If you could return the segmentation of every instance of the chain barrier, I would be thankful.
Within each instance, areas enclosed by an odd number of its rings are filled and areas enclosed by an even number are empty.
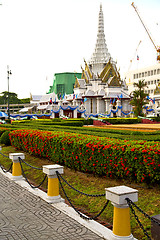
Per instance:
[[[57,176],[59,176],[70,188],[83,195],[91,197],[101,197],[106,195],[104,194],[97,194],[95,195],[91,194],[87,194],[80,191],[76,189],[67,182],[57,170],[56,172]]]
[[[102,209],[96,216],[92,217],[88,217],[83,214],[76,209],[76,208],[72,203],[70,199],[66,193],[64,189],[63,185],[61,181],[61,176],[57,170],[56,172],[57,176],[61,187],[65,196],[73,209],[78,213],[80,217],[86,220],[94,220],[100,216],[106,208],[109,202],[109,200],[107,200],[107,201]],[[80,194],[81,192],[77,190]],[[85,195],[89,196],[86,194],[85,194]]]
[[[38,188],[43,184],[47,176],[46,174],[44,178],[42,181],[39,185],[35,186],[30,183],[27,178],[25,172],[24,174],[24,170],[22,166],[22,162],[23,162],[21,158],[19,156],[20,167],[21,165],[22,174],[27,182],[33,189]],[[34,168],[40,170],[42,169]]]
[[[9,157],[0,152],[1,155],[5,157],[11,159]]]
[[[26,162],[22,159],[20,157],[20,160],[28,166],[34,169],[38,170],[42,170],[42,168],[40,168],[32,166]]]
[[[10,172],[9,171],[12,169],[13,161],[10,166],[7,170],[0,164],[0,167],[4,173]],[[11,159],[9,157],[5,155],[0,152],[1,155],[9,159]]]
[[[126,200],[131,210],[131,211],[133,214],[140,227],[143,231],[145,235],[146,235],[149,240],[151,240],[151,239],[147,232],[144,228],[138,217],[135,212],[135,211],[132,206],[132,205],[140,212],[146,217],[150,220],[155,223],[159,226],[160,226],[160,223],[157,221],[152,217],[151,217],[141,209],[133,202],[128,198],[124,199]]]
[[[4,173],[5,173],[9,172],[12,168],[13,163],[11,163],[10,167],[6,170],[1,164],[0,167]]]

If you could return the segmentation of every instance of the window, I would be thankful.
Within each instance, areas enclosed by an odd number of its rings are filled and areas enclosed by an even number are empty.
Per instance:
[[[133,76],[134,80],[136,77],[135,73]]]
[[[144,77],[144,72],[142,72],[142,77]]]
[[[145,72],[145,78],[147,76],[147,72]]]
[[[151,70],[151,77],[153,74],[153,70]]]
[[[156,84],[156,80],[154,80],[154,84]]]
[[[156,73],[156,69],[154,69],[154,76]]]
[[[138,78],[138,74],[136,74],[136,78]]]
[[[152,79],[151,84],[153,84],[153,80]]]
[[[141,73],[139,73],[139,78],[141,78]]]
[[[150,71],[148,71],[148,76],[150,76]]]
[[[151,93],[153,93],[153,90],[151,90]]]
[[[148,93],[150,93],[150,90],[148,90]]]
[[[150,81],[148,81],[148,85],[150,85]]]
[[[160,74],[160,69],[157,69],[157,74]]]

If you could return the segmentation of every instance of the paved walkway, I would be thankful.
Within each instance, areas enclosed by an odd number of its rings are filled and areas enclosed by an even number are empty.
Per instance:
[[[33,194],[27,190],[23,188],[13,181],[9,179],[0,173],[0,240],[41,240],[39,239],[46,240],[98,240],[103,239],[76,221],[66,215],[49,204],[39,197]]]

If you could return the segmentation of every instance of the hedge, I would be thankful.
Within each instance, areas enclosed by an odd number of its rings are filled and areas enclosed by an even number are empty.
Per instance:
[[[160,183],[160,142],[154,142],[136,141],[113,139],[77,134],[61,132],[55,132],[31,130],[16,130],[9,133],[12,146],[38,156],[47,158],[58,164],[66,166],[73,169],[87,173],[92,173],[101,176],[106,176],[112,178],[126,179],[133,180],[137,182],[156,183]]]
[[[78,126],[82,127],[84,124],[84,120],[80,119],[82,120],[72,120],[72,119],[56,121],[51,119],[52,120],[48,119],[49,120],[45,119],[46,120],[25,120],[13,121],[12,124],[15,125],[19,124],[22,125],[31,125],[35,126],[40,125],[46,125],[50,126],[53,125],[57,126],[55,125],[66,126]]]
[[[103,119],[105,121],[103,122],[108,122],[112,124],[134,124],[141,123],[142,120],[139,118],[107,118]]]
[[[0,127],[0,136],[6,131],[11,131],[11,129],[10,128]]]

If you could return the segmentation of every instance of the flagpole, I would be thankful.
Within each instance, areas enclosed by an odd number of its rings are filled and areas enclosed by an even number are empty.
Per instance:
[[[8,119],[10,119],[10,111],[9,98],[9,77],[12,73],[11,74],[11,70],[9,70],[9,66],[7,64],[7,73],[8,87]]]

